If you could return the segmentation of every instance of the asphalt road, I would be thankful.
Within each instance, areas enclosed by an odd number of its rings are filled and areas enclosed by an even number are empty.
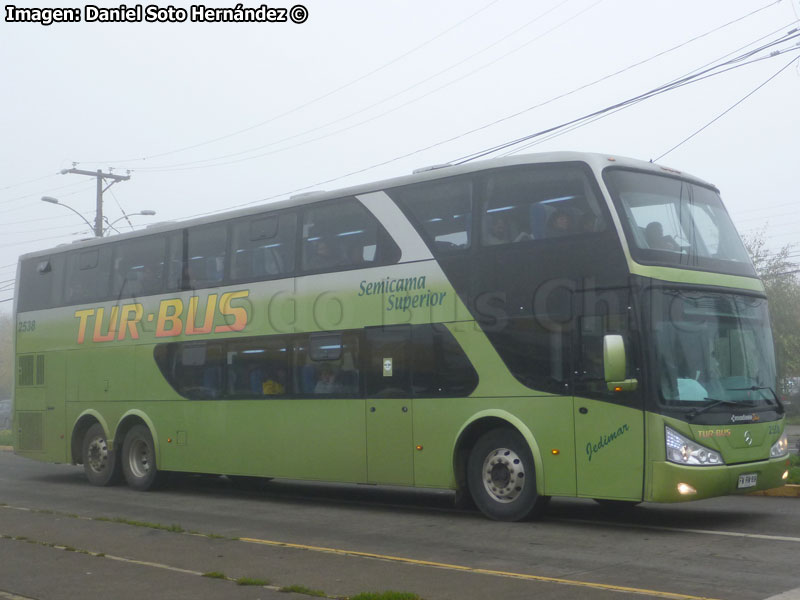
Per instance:
[[[476,513],[452,509],[452,493],[275,481],[259,492],[239,491],[223,478],[181,477],[159,492],[137,493],[122,486],[109,488],[90,487],[77,467],[37,463],[0,451],[0,599],[113,598],[117,600],[148,598],[304,598],[278,592],[283,586],[300,585],[334,596],[349,596],[366,591],[401,590],[429,599],[623,599],[632,596],[686,600],[697,598],[739,599],[800,598],[800,499],[740,496],[676,505],[642,505],[622,514],[585,500],[554,499],[543,520],[525,523],[495,523]],[[240,577],[270,581],[269,586],[236,585]],[[201,576],[212,571],[226,575],[226,580]]]

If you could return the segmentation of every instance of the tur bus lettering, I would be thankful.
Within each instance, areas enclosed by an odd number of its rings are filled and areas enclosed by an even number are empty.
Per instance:
[[[160,302],[157,312],[145,315],[144,306],[140,303],[112,306],[108,310],[104,307],[78,310],[73,314],[79,321],[78,325],[77,344],[83,344],[86,339],[87,331],[91,331],[91,342],[98,343],[140,338],[142,321],[146,318],[149,323],[156,319],[155,337],[174,337],[182,334],[189,335],[236,332],[244,330],[248,321],[248,311],[241,303],[233,304],[248,297],[249,290],[221,294],[209,294],[204,305],[200,304],[200,297],[193,296],[186,300],[180,298],[166,299]],[[225,323],[214,326],[219,320],[220,316]]]

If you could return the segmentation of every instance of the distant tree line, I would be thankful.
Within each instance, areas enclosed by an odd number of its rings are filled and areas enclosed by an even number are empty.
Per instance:
[[[755,267],[764,284],[768,298],[775,347],[778,382],[782,385],[790,378],[800,377],[800,278],[798,278],[798,265],[791,258],[796,246],[786,245],[776,252],[768,250],[766,229],[742,238]]]

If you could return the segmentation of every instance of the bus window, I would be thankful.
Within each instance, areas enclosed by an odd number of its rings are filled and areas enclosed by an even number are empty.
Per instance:
[[[167,240],[162,236],[148,236],[124,242],[113,244],[114,252],[112,275],[112,298],[125,298],[158,294],[163,290]]]
[[[191,399],[217,399],[223,397],[225,389],[224,384],[225,371],[224,348],[222,343],[206,342],[192,342],[188,343],[174,343],[157,346],[155,350],[156,361],[167,379],[179,394]]]
[[[73,304],[102,300],[109,296],[110,265],[111,246],[105,246],[72,252],[68,255],[65,282],[65,304]]]
[[[413,392],[415,397],[466,397],[477,387],[478,379],[476,371],[458,343],[448,329],[442,324],[425,324],[412,326],[412,334]]]
[[[463,178],[454,178],[447,180],[421,184],[389,191],[390,196],[411,213],[435,251],[445,251],[469,249],[471,242],[472,208],[473,185],[471,179]]]
[[[629,392],[622,393],[609,391],[605,378],[603,351],[604,337],[608,334],[621,334],[625,342],[627,363],[626,378],[637,378],[635,354],[632,349],[629,322],[628,295],[627,291],[604,290],[583,292],[577,296],[577,303],[581,307],[577,330],[578,335],[575,395],[627,403],[636,402],[637,396]]]
[[[60,289],[55,277],[63,277],[63,255],[54,255],[29,259],[22,262],[20,273],[20,288],[18,304],[18,311],[23,312],[53,307],[60,305]]]
[[[481,210],[481,223],[482,245],[489,246],[597,232],[605,229],[605,225],[596,196],[583,170],[577,167],[548,165],[546,169],[539,167],[500,171],[489,179],[487,186],[487,198]]]
[[[486,330],[487,335],[511,373],[523,384],[537,391],[560,394],[567,394],[570,364],[569,323],[561,324],[555,320],[551,322],[546,316],[538,315],[534,317],[526,317],[498,319],[497,326]]]
[[[286,213],[278,215],[269,215],[257,217],[248,217],[234,222],[232,229],[232,271],[231,280],[236,281],[248,281],[269,279],[292,273],[294,269],[295,241],[297,217],[295,213]]]
[[[398,261],[400,252],[396,245],[380,226],[376,219],[361,203],[354,199],[346,199],[329,203],[309,206],[304,210],[302,244],[302,263],[304,271],[322,271],[389,264]]]
[[[188,236],[187,255],[189,286],[193,289],[216,286],[222,283],[225,273],[226,252],[227,246],[227,226],[222,224],[193,228],[188,230]]]
[[[283,337],[264,337],[248,340],[240,340],[232,341],[227,344],[227,367],[228,397],[260,397],[288,395],[292,393],[290,370],[291,347]]]
[[[359,351],[360,340],[357,332],[327,332],[296,336],[294,374],[299,395],[304,396],[330,395],[352,397],[360,397]]]

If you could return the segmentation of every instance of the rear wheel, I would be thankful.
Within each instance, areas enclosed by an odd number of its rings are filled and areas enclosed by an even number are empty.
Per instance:
[[[115,454],[109,447],[107,437],[103,427],[100,423],[94,423],[87,431],[84,437],[82,447],[82,460],[86,477],[91,484],[99,486],[108,486],[117,484],[121,479],[121,470]]]
[[[129,487],[139,491],[148,491],[156,488],[163,482],[163,474],[158,471],[156,464],[154,444],[149,428],[143,425],[136,425],[129,430],[125,438],[122,451],[122,467],[125,479]]]
[[[503,521],[516,521],[537,516],[545,507],[550,498],[537,493],[534,463],[528,444],[518,431],[508,428],[492,430],[481,436],[470,452],[467,468],[467,476],[469,489],[474,502],[483,513],[490,518]]]

